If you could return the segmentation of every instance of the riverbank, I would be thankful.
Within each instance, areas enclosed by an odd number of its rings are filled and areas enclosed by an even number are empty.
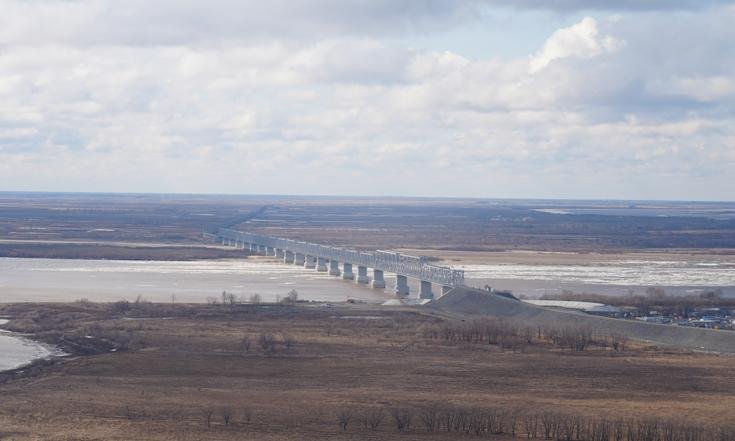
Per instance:
[[[512,420],[517,439],[527,439],[522,422],[530,415],[555,415],[611,421],[633,418],[662,421],[677,420],[694,426],[719,427],[729,425],[735,415],[735,371],[731,357],[657,349],[628,342],[624,348],[593,346],[581,351],[572,351],[526,336],[520,341],[489,342],[437,338],[443,329],[462,330],[474,322],[455,320],[425,309],[380,307],[354,304],[304,305],[100,304],[88,303],[0,305],[0,314],[13,314],[15,328],[88,340],[117,342],[121,349],[90,356],[77,356],[38,371],[34,377],[24,377],[0,384],[0,426],[3,434],[19,441],[43,439],[127,440],[140,439],[159,441],[204,439],[276,441],[307,440],[361,440],[412,441],[463,438],[467,436],[426,431],[420,418],[427,409],[478,409],[504,418],[504,439],[513,439],[509,426]],[[413,416],[414,424],[403,431],[395,429],[396,409]],[[376,428],[365,427],[360,421],[366,415],[376,415]]]
[[[34,337],[26,334],[21,334],[5,329],[10,320],[6,318],[0,318],[0,374],[6,377],[16,377],[25,370],[31,369],[37,364],[42,364],[47,365],[52,358],[65,355],[62,351],[51,345],[46,343],[34,340]]]
[[[113,260],[132,260],[189,261],[219,259],[247,258],[249,252],[242,250],[206,244],[168,244],[97,242],[73,241],[18,241],[2,240],[0,244],[0,257],[66,259],[77,259],[92,260],[96,259]]]

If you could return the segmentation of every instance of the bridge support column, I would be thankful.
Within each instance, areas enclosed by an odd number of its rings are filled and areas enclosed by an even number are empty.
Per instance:
[[[305,257],[304,264],[304,268],[308,269],[312,269],[316,268],[316,259],[312,256],[306,255]]]
[[[294,256],[294,264],[299,266],[303,266],[305,263],[305,258],[304,254],[299,253],[295,253]]]
[[[319,257],[317,260],[316,270],[319,272],[327,272],[326,259]]]
[[[338,262],[334,260],[330,260],[329,263],[329,270],[328,275],[338,276],[340,275],[339,264]]]
[[[398,296],[405,296],[409,295],[409,289],[407,277],[399,274],[396,274],[396,283],[394,289],[395,294]]]
[[[365,284],[369,283],[369,279],[367,275],[367,267],[358,265],[358,271],[356,279],[355,278],[356,283],[361,284]]]
[[[222,245],[225,246],[226,246],[227,242],[226,244],[226,239],[224,238],[222,238]]]
[[[284,263],[293,264],[294,262],[294,254],[292,251],[286,250],[284,252]]]
[[[454,289],[450,286],[442,286],[441,291],[442,296],[446,294],[452,289]]]
[[[384,272],[381,270],[375,269],[374,268],[373,273],[374,276],[371,285],[372,288],[382,289],[385,288]]]
[[[430,281],[425,281],[421,280],[420,283],[419,298],[422,299],[433,299],[434,295],[432,291],[432,285]]]
[[[342,279],[347,280],[353,280],[354,276],[351,263],[345,263],[344,262],[343,267]]]

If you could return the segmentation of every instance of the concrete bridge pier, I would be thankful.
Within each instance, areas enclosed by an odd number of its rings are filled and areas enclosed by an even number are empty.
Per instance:
[[[352,265],[351,263],[345,263],[344,262],[343,267],[342,279],[347,280],[353,280],[354,276],[353,272]]]
[[[397,274],[396,277],[396,283],[394,289],[395,294],[398,296],[409,296],[409,289],[407,277],[403,275]]]
[[[284,252],[284,263],[291,264],[295,263],[294,262],[294,254],[292,251],[286,250]]]
[[[308,269],[312,269],[316,268],[316,259],[312,256],[306,255],[305,257],[304,264],[304,268]]]
[[[382,289],[386,286],[384,278],[384,273],[382,270],[374,269],[373,272],[373,276],[374,274],[373,280],[370,287],[375,288]]]
[[[338,276],[340,275],[339,264],[340,263],[335,260],[330,260],[329,263],[329,270],[328,274],[334,276]]]
[[[361,284],[368,284],[369,282],[369,278],[367,274],[367,267],[358,265],[358,271],[356,281],[356,283]]]
[[[319,272],[327,272],[326,259],[319,257],[317,260],[316,270]]]
[[[451,286],[442,286],[441,289],[441,294],[442,296],[448,293],[452,288]]]
[[[305,258],[304,254],[300,253],[295,253],[294,256],[294,265],[303,266],[305,263]]]
[[[260,245],[258,247],[258,252],[263,255],[266,255],[266,246]]]
[[[419,298],[422,299],[433,299],[434,295],[432,291],[432,285],[430,281],[425,281],[421,280],[420,283]]]

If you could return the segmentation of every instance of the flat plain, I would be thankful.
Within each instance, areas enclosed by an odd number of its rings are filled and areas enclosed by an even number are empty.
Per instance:
[[[311,302],[257,304],[120,302],[31,303],[0,303],[0,316],[11,319],[3,327],[64,348],[71,355],[0,374],[0,440],[393,440],[511,438],[606,441],[598,433],[618,433],[626,441],[649,440],[642,435],[654,430],[660,440],[730,440],[735,406],[735,370],[733,356],[638,341],[615,330],[615,335],[567,321],[537,321],[533,315],[518,317],[454,309]],[[0,256],[80,259],[185,260],[248,259],[248,253],[222,247],[207,234],[224,227],[361,249],[399,249],[447,264],[514,264],[582,267],[594,262],[680,259],[728,265],[735,254],[735,205],[724,203],[682,203],[606,201],[502,201],[463,199],[278,197],[266,196],[116,195],[1,193],[0,198]]]
[[[529,416],[555,416],[597,421],[655,419],[709,428],[727,426],[735,416],[735,368],[732,357],[663,349],[630,343],[622,350],[593,345],[580,353],[533,338],[531,343],[496,344],[438,339],[431,333],[459,323],[441,313],[427,310],[350,305],[328,308],[305,305],[170,306],[149,304],[133,305],[123,313],[120,305],[78,304],[4,305],[0,313],[15,317],[9,328],[21,331],[33,331],[44,338],[57,338],[62,332],[68,344],[82,345],[98,355],[79,355],[48,365],[39,365],[15,376],[6,375],[0,387],[0,438],[19,440],[237,440],[371,440],[478,439],[474,434],[426,430],[420,415],[428,409],[460,409],[505,414],[504,433],[513,419],[518,437],[526,438],[522,421]],[[411,428],[401,433],[391,415],[395,409],[405,409],[413,416]],[[375,411],[383,412],[383,420],[376,428],[366,428],[360,420]],[[338,422],[344,410],[351,416],[345,431]],[[484,437],[511,437],[509,433],[484,435]],[[272,336],[275,343],[270,347],[263,336]]]

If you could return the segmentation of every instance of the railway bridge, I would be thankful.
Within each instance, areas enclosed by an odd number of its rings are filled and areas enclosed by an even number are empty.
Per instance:
[[[409,293],[408,277],[421,281],[418,295],[419,299],[433,299],[434,295],[432,288],[433,283],[440,287],[443,295],[452,288],[464,286],[464,271],[431,264],[424,258],[388,251],[367,252],[256,234],[227,229],[219,229],[216,236],[224,245],[249,250],[250,252],[282,259],[284,263],[299,265],[348,280],[353,280],[359,284],[370,284],[373,288],[382,289],[386,287],[384,272],[395,273],[396,281],[393,290],[398,297],[407,297]],[[372,279],[368,274],[368,269],[372,269]]]

